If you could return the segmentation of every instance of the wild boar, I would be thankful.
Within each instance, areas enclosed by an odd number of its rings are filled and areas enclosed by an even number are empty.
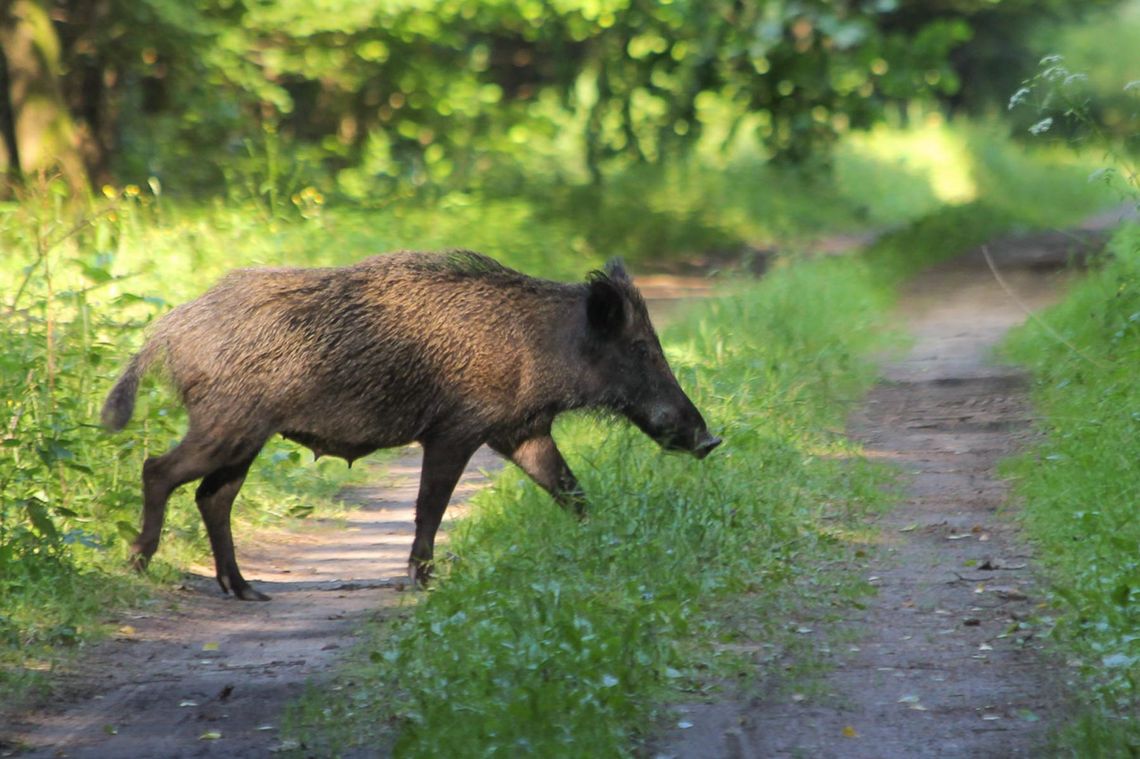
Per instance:
[[[419,583],[431,573],[434,538],[458,478],[475,450],[484,443],[516,464],[563,506],[584,513],[584,495],[550,435],[555,416],[572,409],[602,409],[625,416],[663,447],[704,457],[719,443],[670,370],[640,294],[618,261],[590,274],[584,283],[568,284],[529,277],[472,251],[454,251],[440,254],[402,252],[373,257],[343,268],[276,268],[235,270],[202,296],[165,314],[110,392],[101,415],[107,429],[120,431],[132,416],[139,380],[151,364],[161,364],[189,413],[187,434],[176,447],[143,463],[143,526],[131,547],[136,567],[143,570],[157,549],[168,497],[179,486],[200,479],[195,498],[210,539],[219,586],[241,599],[267,600],[243,578],[236,563],[230,524],[231,507],[252,462],[269,437],[278,433],[313,450],[351,461],[378,449],[418,442],[424,454],[408,574]]]

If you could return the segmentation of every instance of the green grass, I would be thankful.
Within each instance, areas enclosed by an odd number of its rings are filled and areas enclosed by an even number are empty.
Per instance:
[[[1024,521],[1047,571],[1057,620],[1052,635],[1068,659],[1079,666],[1083,679],[1078,686],[1089,709],[1058,740],[1076,756],[1133,756],[1140,752],[1140,728],[1135,721],[1140,699],[1140,542],[1140,478],[1136,477],[1140,453],[1140,387],[1136,374],[1140,361],[1140,226],[1120,229],[1110,245],[1111,257],[1101,261],[1058,305],[1043,316],[1047,329],[1032,321],[1015,333],[1006,348],[1010,357],[1029,366],[1033,374],[1033,397],[1040,421],[1041,441],[1009,466],[1025,504]]]

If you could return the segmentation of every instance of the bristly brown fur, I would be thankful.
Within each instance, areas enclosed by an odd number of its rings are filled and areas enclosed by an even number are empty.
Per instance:
[[[343,268],[235,270],[198,299],[178,307],[162,318],[107,398],[103,423],[114,431],[129,421],[140,376],[160,360],[187,409],[190,425],[182,443],[164,456],[149,459],[144,470],[144,525],[134,549],[143,564],[156,549],[167,497],[177,485],[201,478],[197,501],[210,535],[222,588],[258,598],[238,572],[229,535],[229,509],[249,466],[266,440],[277,432],[316,451],[353,460],[377,449],[418,441],[425,449],[424,480],[419,502],[413,564],[426,572],[436,527],[459,471],[476,447],[485,442],[512,459],[561,502],[579,507],[578,486],[549,435],[555,415],[574,408],[604,408],[625,415],[663,444],[707,451],[711,438],[699,413],[680,389],[666,363],[641,296],[618,261],[591,275],[585,284],[566,284],[529,277],[473,251],[455,250],[440,254],[405,252],[373,257]]]

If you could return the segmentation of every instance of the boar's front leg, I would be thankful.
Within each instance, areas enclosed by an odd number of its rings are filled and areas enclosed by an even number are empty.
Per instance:
[[[414,583],[422,586],[431,576],[434,549],[434,539],[453,491],[466,465],[477,446],[449,440],[433,440],[422,443],[424,451],[419,492],[417,497],[415,522],[416,531],[409,561],[409,576]]]
[[[494,441],[491,446],[518,466],[540,486],[551,494],[559,505],[574,512],[580,518],[585,516],[586,508],[585,496],[573,473],[563,458],[550,433],[545,433],[511,445],[501,441]]]

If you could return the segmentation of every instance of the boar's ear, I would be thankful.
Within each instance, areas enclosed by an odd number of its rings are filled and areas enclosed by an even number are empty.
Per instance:
[[[592,331],[605,339],[611,339],[621,333],[625,323],[625,297],[621,290],[606,273],[596,272],[590,276],[588,284],[587,309],[587,320]]]
[[[605,273],[611,280],[628,283],[632,282],[624,267],[624,263],[621,258],[613,258],[606,263],[604,269]]]

